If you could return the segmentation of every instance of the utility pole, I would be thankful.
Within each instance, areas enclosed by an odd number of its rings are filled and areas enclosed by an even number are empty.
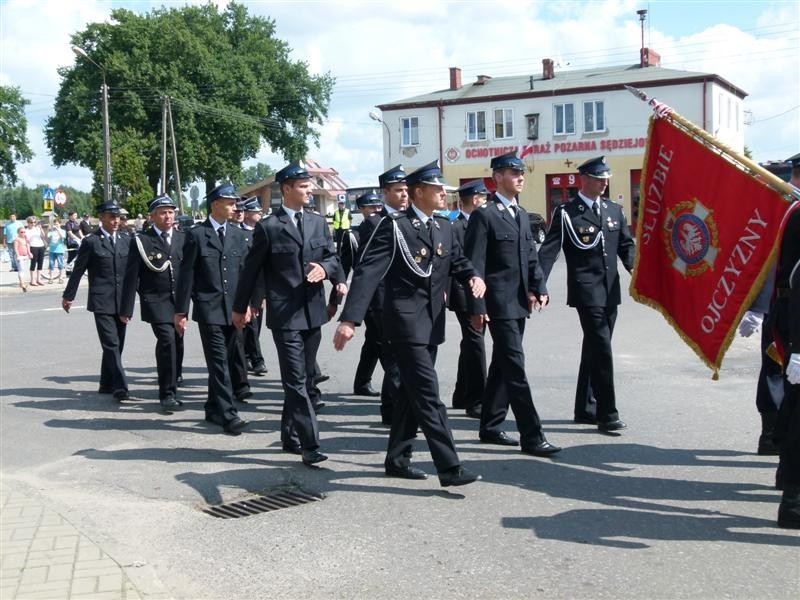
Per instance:
[[[167,194],[167,177],[166,173],[167,157],[167,106],[168,100],[165,95],[162,99],[162,145],[161,149],[162,153],[161,160],[161,179],[160,194]]]
[[[111,170],[110,147],[110,136],[108,106],[108,88],[105,77],[105,70],[101,69],[103,76],[102,93],[104,140],[104,201],[107,203],[111,201]]]
[[[181,213],[186,214],[190,214],[184,211],[182,192],[177,155],[175,135],[171,109],[171,104],[168,96],[166,99],[166,105],[172,149],[176,187],[176,191],[178,203]]]

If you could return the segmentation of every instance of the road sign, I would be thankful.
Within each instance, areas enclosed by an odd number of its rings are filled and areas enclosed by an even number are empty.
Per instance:
[[[48,187],[49,186],[45,186],[42,191],[42,199],[46,201],[53,201],[54,199],[54,191],[53,189]]]
[[[193,201],[197,201],[199,197],[199,191],[198,187],[195,185],[191,187],[190,192],[190,196]]]
[[[68,199],[66,194],[63,189],[58,189],[54,196],[54,200],[56,205],[61,206],[65,205]]]

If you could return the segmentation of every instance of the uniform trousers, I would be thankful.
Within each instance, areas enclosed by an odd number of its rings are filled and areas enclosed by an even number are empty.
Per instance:
[[[460,465],[459,460],[448,424],[446,408],[439,398],[439,385],[435,367],[437,349],[435,345],[394,343],[402,386],[396,399],[385,464],[388,467],[403,467],[409,465],[411,459],[413,443],[419,425],[428,444],[435,467],[439,473]]]
[[[773,323],[768,313],[763,320],[761,336],[761,365],[757,384],[756,403],[758,412],[763,414],[778,411],[784,397],[784,381],[780,365],[767,355],[766,351],[773,342]]]
[[[617,313],[617,306],[606,307],[581,306],[576,307],[583,332],[583,340],[578,385],[582,385],[580,371],[588,372],[588,378],[584,373],[584,383],[588,387],[584,391],[576,390],[576,412],[579,407],[578,395],[584,398],[593,393],[597,403],[596,414],[598,422],[607,423],[620,418],[616,406],[611,340]]]
[[[222,419],[226,423],[239,417],[238,412],[233,402],[234,398],[234,390],[242,385],[241,365],[237,365],[237,356],[241,349],[240,336],[234,326],[199,323],[198,326],[201,338],[205,359],[209,373],[208,380],[208,398],[204,408],[207,416],[216,416]],[[246,385],[246,371],[243,378]]]
[[[317,353],[321,340],[321,331],[318,327],[307,330],[294,330],[272,329],[272,335],[276,347],[283,389],[285,394],[282,414],[281,431],[281,439],[284,444],[299,444],[305,452],[319,449],[319,434],[317,422],[311,400],[320,392],[315,387],[313,381]]]
[[[116,315],[93,313],[96,327],[102,350],[102,355],[100,379],[100,388],[107,390],[115,391],[128,389],[125,373],[122,365],[121,356],[124,346],[126,327]]]
[[[254,368],[264,364],[264,360],[260,344],[260,337],[263,319],[263,311],[259,311],[258,315],[253,317],[247,324],[243,330],[244,344],[244,352],[246,358]]]
[[[380,362],[384,371],[384,376],[381,388],[381,402],[380,411],[383,423],[391,423],[393,418],[394,408],[398,397],[402,392],[403,383],[402,382],[395,350],[392,343],[384,339],[381,346]]]
[[[533,446],[544,440],[539,417],[534,405],[530,386],[526,376],[524,355],[522,344],[526,318],[518,319],[493,319],[489,321],[489,328],[493,341],[493,347],[482,404],[480,432],[484,434],[493,434],[500,433],[500,428],[507,415],[510,406],[515,416],[522,446]]]
[[[800,486],[800,385],[792,385],[786,382],[784,398],[779,410],[774,439],[779,448],[779,461],[778,470],[781,479],[785,485]]]
[[[589,415],[595,417],[597,413],[596,400],[591,384],[590,372],[591,354],[591,349],[585,335],[582,344],[581,354],[575,398],[574,413],[575,417],[585,416]],[[610,336],[613,336],[613,332],[617,315],[617,311],[615,307],[611,313],[607,312],[608,325],[610,332]]]
[[[455,311],[461,330],[462,336],[458,363],[456,384],[452,398],[452,406],[456,409],[468,409],[480,405],[482,400],[486,384],[487,370],[484,338],[485,330],[477,331],[471,325],[469,312]]]
[[[382,350],[383,329],[379,310],[379,318],[375,319],[375,313],[372,309],[368,309],[364,317],[364,324],[365,330],[364,337],[364,341],[361,348],[360,357],[356,370],[353,385],[355,391],[370,384],[376,366],[379,360]]]
[[[164,399],[170,393],[175,394],[177,389],[177,378],[181,373],[181,369],[184,350],[182,336],[178,335],[172,323],[151,323],[152,330],[156,338],[155,355],[160,399]]]

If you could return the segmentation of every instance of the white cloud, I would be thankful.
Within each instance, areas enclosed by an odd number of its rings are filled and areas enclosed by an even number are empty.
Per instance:
[[[632,0],[608,0],[604,2],[449,2],[430,0],[403,2],[363,2],[352,0],[335,2],[247,2],[250,13],[274,18],[278,37],[288,42],[294,59],[307,61],[313,73],[331,72],[337,79],[328,122],[321,130],[321,148],[312,148],[308,156],[338,170],[350,185],[370,184],[383,167],[380,125],[368,119],[368,113],[377,104],[444,88],[448,86],[448,66],[462,66],[464,82],[480,74],[497,76],[541,73],[541,59],[553,58],[565,69],[638,62],[640,31],[636,11],[642,3]],[[745,2],[723,15],[714,4],[711,20],[683,18],[696,3],[654,3],[647,31],[648,44],[661,54],[664,67],[716,73],[750,93],[744,108],[752,111],[755,122],[746,132],[746,142],[759,160],[782,158],[796,152],[800,133],[800,109],[788,110],[799,103],[800,44],[798,4]],[[99,1],[52,1],[12,0],[0,3],[0,82],[12,82],[29,92],[55,94],[59,83],[55,68],[72,62],[68,37],[91,21],[106,20],[114,3]],[[24,169],[26,181],[51,181],[61,175],[80,178],[80,168],[57,171],[50,166],[42,144],[31,140],[40,155]],[[52,96],[30,96],[31,138],[38,136]],[[256,159],[279,168],[285,161],[264,148]],[[157,4],[128,2],[122,5],[145,12]],[[737,28],[729,23],[744,11],[753,17],[741,18]],[[786,114],[762,121],[787,110]]]

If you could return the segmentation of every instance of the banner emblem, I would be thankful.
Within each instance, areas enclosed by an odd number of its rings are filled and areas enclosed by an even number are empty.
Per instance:
[[[665,219],[663,239],[673,268],[686,277],[694,277],[700,275],[713,266],[719,250],[718,230],[711,211],[694,198],[693,200],[676,203],[668,212]]]

